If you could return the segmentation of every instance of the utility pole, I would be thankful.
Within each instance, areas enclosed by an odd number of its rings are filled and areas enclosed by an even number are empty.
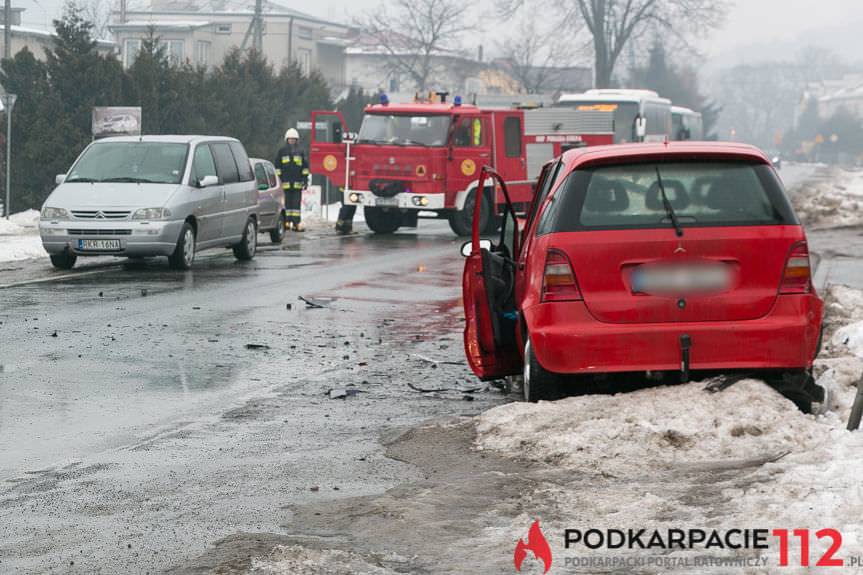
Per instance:
[[[11,57],[11,0],[5,0],[4,15],[4,56],[7,59]]]
[[[263,27],[262,6],[263,0],[256,0],[255,9],[255,22],[253,46],[256,51],[259,55],[263,55],[262,44]]]

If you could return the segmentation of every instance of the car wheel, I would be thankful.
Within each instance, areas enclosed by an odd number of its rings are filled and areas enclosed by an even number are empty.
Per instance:
[[[524,400],[530,402],[536,402],[542,399],[546,399],[553,398],[557,392],[560,376],[543,368],[537,360],[532,347],[529,335],[525,344],[524,356],[523,379],[522,387]]]
[[[276,227],[269,232],[271,241],[272,243],[279,244],[283,241],[285,234],[285,223],[286,221],[284,213],[279,215]]]
[[[453,212],[449,216],[449,224],[453,232],[460,236],[470,236],[472,231],[476,191],[475,189],[468,196],[465,202],[463,209]],[[490,206],[485,196],[480,207],[480,215],[479,228],[483,234],[489,225],[490,213]]]
[[[373,207],[365,207],[364,212],[365,220],[368,227],[374,232],[378,234],[390,234],[396,231],[401,226],[401,213],[396,210],[389,210],[385,211],[381,208]]]
[[[249,218],[246,223],[242,238],[240,242],[233,246],[233,252],[235,257],[239,260],[245,261],[250,260],[255,256],[257,243],[257,227],[254,218]]]
[[[816,383],[812,375],[808,370],[799,372],[782,372],[766,375],[765,381],[785,397],[793,402],[802,413],[812,413],[812,403],[816,402],[820,404],[824,402],[826,395],[825,389]]]
[[[169,257],[169,264],[171,268],[186,270],[190,269],[194,260],[196,253],[196,240],[194,228],[189,222],[184,222],[174,251]]]
[[[55,268],[68,270],[72,268],[76,262],[77,256],[74,254],[67,252],[63,252],[58,254],[51,254],[50,259],[52,264]]]

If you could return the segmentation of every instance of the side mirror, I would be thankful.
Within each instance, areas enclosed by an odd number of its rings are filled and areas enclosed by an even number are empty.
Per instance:
[[[472,242],[468,241],[461,246],[461,253],[463,257],[467,257],[471,255],[472,251]],[[491,250],[492,244],[491,240],[485,239],[481,239],[479,243],[481,249]]]
[[[58,185],[62,184],[65,180],[67,175],[63,174],[57,174],[55,177],[55,184]]]
[[[198,188],[204,188],[210,186],[219,184],[219,178],[215,175],[207,175],[198,182]]]

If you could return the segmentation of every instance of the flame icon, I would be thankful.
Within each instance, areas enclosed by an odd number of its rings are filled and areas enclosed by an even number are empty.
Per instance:
[[[552,556],[550,548],[540,529],[538,520],[536,520],[529,529],[527,545],[521,538],[515,548],[514,559],[516,570],[520,572],[522,563],[526,557],[528,550],[532,551],[536,559],[541,559],[545,567],[543,573],[547,573],[551,566],[552,560]]]

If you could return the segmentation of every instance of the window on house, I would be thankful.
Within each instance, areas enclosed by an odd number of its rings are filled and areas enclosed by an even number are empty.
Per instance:
[[[296,32],[298,38],[309,39],[313,39],[313,30],[311,27],[303,26],[298,26],[297,29],[297,34]]]
[[[199,66],[207,67],[209,64],[211,43],[207,41],[197,41],[197,48],[196,61]]]
[[[233,24],[229,23],[216,24],[216,34],[232,34],[232,25]]]
[[[128,39],[125,41],[124,56],[124,63],[127,68],[133,64],[141,48],[141,40],[137,39]]]
[[[164,47],[165,53],[171,65],[178,66],[182,65],[184,59],[183,48],[184,40],[162,40],[160,43],[160,47]]]
[[[298,49],[298,63],[301,73],[306,76],[309,75],[311,67],[311,51],[306,49]]]

